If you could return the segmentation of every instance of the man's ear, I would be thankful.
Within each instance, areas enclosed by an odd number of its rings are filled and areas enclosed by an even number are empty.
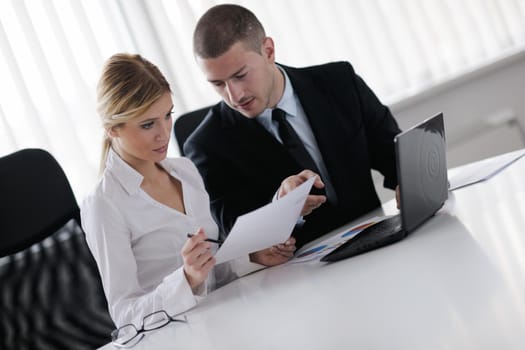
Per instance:
[[[265,37],[262,44],[262,54],[264,57],[272,62],[274,62],[275,58],[275,49],[273,39],[270,37]]]

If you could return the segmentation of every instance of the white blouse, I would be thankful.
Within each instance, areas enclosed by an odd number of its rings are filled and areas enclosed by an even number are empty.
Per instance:
[[[185,214],[156,201],[140,188],[143,176],[121,159],[114,151],[110,150],[103,176],[93,191],[84,200],[81,207],[81,220],[88,245],[97,263],[111,316],[117,327],[130,323],[140,326],[145,315],[163,309],[171,315],[179,314],[196,305],[200,297],[204,296],[210,291],[244,274],[260,269],[261,265],[250,263],[248,257],[215,266],[201,289],[194,295],[191,288],[184,275],[181,249],[187,239],[187,233],[194,233],[199,227],[203,227],[206,235],[211,238],[218,238],[218,229],[211,215],[209,204],[209,198],[199,173],[191,161],[185,158],[166,159],[159,163],[169,174],[180,181],[182,185]]]

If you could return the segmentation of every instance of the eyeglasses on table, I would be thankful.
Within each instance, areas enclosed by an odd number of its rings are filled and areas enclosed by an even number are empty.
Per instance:
[[[129,348],[135,346],[145,335],[144,333],[161,328],[172,322],[178,322],[187,323],[186,316],[182,318],[176,318],[169,316],[167,312],[163,310],[159,310],[145,316],[142,321],[142,326],[138,330],[134,324],[127,324],[112,331],[111,336],[112,342],[115,346],[123,348]]]

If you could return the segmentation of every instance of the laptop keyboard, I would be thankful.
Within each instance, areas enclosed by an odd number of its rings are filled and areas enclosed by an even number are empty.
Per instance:
[[[366,228],[356,236],[337,248],[333,251],[322,258],[321,261],[336,261],[363,253],[398,241],[404,238],[405,234],[401,226],[401,218],[399,214],[385,219],[373,225]]]

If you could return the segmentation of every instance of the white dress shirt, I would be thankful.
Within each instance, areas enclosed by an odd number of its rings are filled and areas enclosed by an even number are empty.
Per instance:
[[[140,326],[144,316],[155,311],[164,310],[171,315],[179,314],[196,305],[200,297],[206,296],[207,292],[244,274],[260,269],[261,265],[250,263],[248,257],[215,266],[204,285],[194,294],[183,272],[183,260],[180,251],[187,239],[187,233],[192,233],[202,226],[208,238],[218,238],[218,229],[211,215],[208,196],[201,177],[196,168],[190,160],[185,158],[166,159],[159,163],[169,174],[180,181],[182,185],[185,214],[156,201],[140,188],[143,176],[121,159],[114,151],[110,149],[103,176],[93,191],[84,200],[81,207],[81,220],[88,245],[97,263],[111,316],[117,327],[130,323]]]

